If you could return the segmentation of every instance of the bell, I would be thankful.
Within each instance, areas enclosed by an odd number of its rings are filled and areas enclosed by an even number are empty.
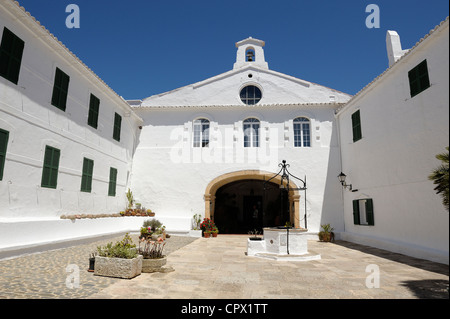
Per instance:
[[[254,61],[254,56],[253,52],[249,51],[249,53],[248,51],[246,55],[247,59],[247,62],[251,62]]]

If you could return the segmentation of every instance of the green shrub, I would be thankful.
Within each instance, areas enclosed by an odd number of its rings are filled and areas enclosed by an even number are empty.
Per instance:
[[[98,255],[102,257],[119,258],[132,259],[137,257],[136,245],[132,244],[132,240],[128,233],[124,237],[122,241],[117,242],[114,244],[111,242],[103,246],[97,246]]]

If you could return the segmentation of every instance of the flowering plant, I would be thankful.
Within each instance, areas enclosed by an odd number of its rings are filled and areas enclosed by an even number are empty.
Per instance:
[[[148,259],[155,259],[164,257],[163,252],[164,247],[166,243],[162,237],[159,237],[156,241],[141,239],[139,243],[138,252],[139,254],[143,255],[143,258]],[[141,243],[143,243],[143,247],[141,247]]]
[[[213,228],[215,228],[215,224],[214,223],[211,219],[207,218],[204,218],[202,223],[200,225],[200,229],[204,232],[212,232]]]

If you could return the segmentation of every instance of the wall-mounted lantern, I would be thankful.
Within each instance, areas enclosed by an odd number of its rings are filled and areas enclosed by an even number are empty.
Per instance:
[[[346,181],[346,176],[342,171],[338,176],[339,181],[344,188],[349,188],[349,191],[355,192],[359,190],[356,189],[353,189],[352,186],[352,184],[346,184],[345,179]]]

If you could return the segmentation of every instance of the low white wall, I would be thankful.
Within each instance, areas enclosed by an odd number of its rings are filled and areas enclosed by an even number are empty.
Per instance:
[[[141,217],[129,217],[117,217],[89,219],[74,219],[76,220],[53,218],[55,219],[4,219],[0,221],[0,232],[2,239],[0,243],[0,253],[3,252],[40,246],[101,236],[117,233],[126,232],[139,232],[144,221],[150,219],[157,219],[166,226],[167,233],[178,235],[189,235],[191,219],[173,218]]]

